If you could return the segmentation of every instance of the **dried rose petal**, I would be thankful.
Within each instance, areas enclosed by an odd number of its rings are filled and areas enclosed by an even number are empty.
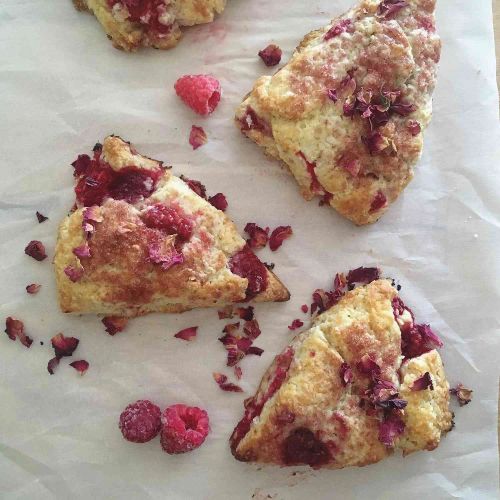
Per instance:
[[[473,390],[467,388],[463,386],[460,382],[456,387],[450,389],[450,394],[456,397],[458,401],[460,406],[467,405],[472,400],[472,396]]]
[[[250,222],[245,225],[244,231],[251,237],[247,241],[248,245],[253,249],[259,249],[265,247],[268,241],[269,237],[269,228],[267,227],[264,229],[252,222]]]
[[[17,337],[23,345],[28,348],[30,347],[33,341],[29,336],[25,334],[24,328],[24,324],[22,321],[12,317],[6,317],[6,327],[5,332],[11,340],[15,341]]]
[[[390,18],[394,16],[404,7],[408,6],[408,2],[404,0],[383,0],[379,5],[378,11],[378,15],[381,17]]]
[[[234,323],[230,323],[225,325],[222,331],[227,334],[232,335],[238,331],[240,326],[240,322],[236,322]]]
[[[274,44],[270,44],[265,48],[258,53],[259,57],[262,59],[266,66],[275,66],[280,62],[282,54],[282,50],[278,46]]]
[[[244,333],[252,340],[254,340],[261,334],[261,330],[259,325],[256,319],[252,319],[250,320],[246,320],[244,325],[243,328]]]
[[[238,307],[235,312],[238,314],[239,318],[248,322],[254,319],[254,308],[253,306],[249,306],[247,307]]]
[[[103,221],[103,218],[101,214],[99,206],[91,206],[83,209],[82,214],[82,226],[84,233],[88,236],[95,231],[95,224]]]
[[[189,137],[189,143],[193,148],[195,150],[203,145],[207,143],[207,136],[203,128],[193,125],[192,126]]]
[[[293,233],[291,226],[279,226],[275,228],[271,234],[269,241],[269,246],[272,251],[276,251],[282,244],[284,240],[289,238]]]
[[[47,257],[46,253],[45,248],[42,242],[37,240],[31,240],[24,249],[24,253],[38,261],[42,261]]]
[[[431,390],[434,390],[433,382],[429,372],[425,372],[421,377],[415,380],[411,388],[412,391],[419,391],[424,390],[428,388]]]
[[[213,377],[216,382],[223,391],[230,392],[243,392],[241,388],[233,383],[227,382],[227,378],[228,379],[226,375],[220,373],[214,372]]]
[[[371,155],[379,153],[385,149],[389,146],[389,142],[387,138],[383,136],[379,131],[373,131],[369,135],[361,137],[362,141],[368,149],[370,154]]]
[[[235,366],[234,369],[234,373],[237,379],[240,380],[242,377],[242,371],[241,367],[237,366]]]
[[[175,265],[182,264],[184,260],[183,254],[178,252],[174,245],[175,237],[170,237],[152,241],[148,245],[148,253],[150,261],[155,264],[160,264],[162,269],[166,271]]]
[[[261,261],[257,257],[247,244],[242,249],[232,256],[229,261],[229,267],[232,273],[248,280],[246,292],[246,299],[249,300],[265,290],[266,290],[268,283],[268,273],[267,269]]]
[[[183,340],[188,341],[194,340],[197,334],[197,330],[198,328],[199,327],[195,326],[193,327],[189,327],[181,330],[173,336],[175,337]]]
[[[68,266],[64,268],[64,272],[72,282],[76,282],[78,281],[82,278],[84,273],[84,269],[82,267],[78,268],[77,268],[73,266]]]
[[[385,400],[378,401],[376,402],[376,406],[383,409],[404,409],[407,405],[408,401],[394,397],[390,398]]]
[[[87,370],[89,366],[89,363],[85,360],[76,360],[68,365],[72,367],[79,372],[81,376],[83,376]]]
[[[28,294],[36,294],[40,290],[41,286],[40,284],[36,284],[34,283],[26,286],[26,290]]]
[[[49,360],[47,367],[49,374],[53,375],[56,367],[59,365],[60,359],[61,358],[57,357],[57,356]]]
[[[372,202],[370,208],[370,213],[377,211],[383,208],[387,205],[387,199],[385,195],[382,191],[378,190]]]
[[[290,325],[288,327],[289,330],[295,330],[303,326],[304,322],[299,319],[294,319]]]
[[[345,32],[353,33],[354,29],[351,19],[344,19],[334,26],[328,30],[324,36],[324,40],[326,41],[330,39],[338,36]]]
[[[350,285],[356,283],[364,284],[368,284],[380,278],[380,269],[375,267],[371,267],[367,268],[364,267],[360,267],[349,271],[346,277],[347,283]]]
[[[301,311],[305,314],[307,313],[309,309],[307,305],[305,304],[304,303],[301,307]]]
[[[228,205],[227,199],[223,193],[216,193],[216,194],[208,198],[208,202],[213,206],[219,210],[223,212],[227,209]]]
[[[348,384],[352,383],[353,379],[353,374],[351,369],[348,363],[343,362],[341,365],[339,372],[340,378],[343,386],[347,386]]]
[[[264,350],[255,346],[250,346],[247,351],[246,354],[251,354],[259,356],[261,356],[264,351]]]
[[[79,343],[79,339],[72,337],[65,337],[61,332],[51,339],[51,344],[54,349],[56,357],[62,357],[71,356],[76,349]]]
[[[114,336],[115,334],[124,330],[129,320],[125,317],[111,316],[107,316],[102,319],[102,323],[105,325],[105,330],[109,335]]]
[[[398,392],[395,386],[391,381],[380,379],[375,377],[375,381],[371,388],[366,391],[366,393],[370,398],[372,402],[376,403],[397,397]]]
[[[77,247],[73,248],[73,254],[79,258],[79,259],[88,258],[91,256],[89,244],[85,242],[85,243]]]
[[[188,178],[181,174],[180,178],[187,184],[189,188],[193,191],[199,196],[205,199],[207,198],[205,186],[199,181],[191,179]]]
[[[421,131],[421,127],[419,122],[414,120],[409,120],[407,124],[407,127],[410,132],[411,135],[414,136],[418,135]]]
[[[335,104],[338,100],[338,97],[336,89],[328,89],[327,91],[327,95],[329,99],[333,101]]]
[[[390,447],[394,446],[394,442],[399,436],[403,434],[405,427],[403,420],[397,415],[390,414],[384,421],[379,424],[379,441],[386,446]]]
[[[373,378],[380,375],[380,366],[367,354],[365,354],[356,365],[356,368],[362,373]]]
[[[411,324],[406,324],[401,327],[401,345],[402,353],[406,358],[411,358],[419,356],[424,353],[436,348],[442,347],[443,343],[439,337],[433,332],[429,325],[421,324]]]
[[[220,320],[223,319],[229,319],[233,318],[234,313],[233,312],[233,306],[231,305],[227,305],[222,309],[217,311],[218,317]]]
[[[45,216],[44,215],[37,211],[36,214],[37,219],[39,223],[42,223],[49,219]]]

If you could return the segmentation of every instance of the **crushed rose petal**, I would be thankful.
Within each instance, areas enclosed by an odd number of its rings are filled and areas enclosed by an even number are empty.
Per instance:
[[[189,327],[181,330],[174,335],[174,337],[187,341],[191,341],[192,339],[193,341],[197,334],[198,325],[193,327]]]
[[[352,21],[349,19],[343,19],[339,23],[328,30],[324,36],[324,40],[326,41],[330,39],[338,36],[345,32],[353,33],[354,27]]]
[[[203,128],[198,126],[192,125],[189,137],[189,143],[192,147],[194,151],[195,150],[207,143],[207,136]]]
[[[40,289],[42,285],[33,283],[33,284],[28,285],[26,286],[26,290],[28,294],[37,294]]]
[[[253,249],[259,249],[265,247],[268,241],[269,237],[269,232],[270,230],[268,226],[264,229],[252,222],[250,222],[245,225],[244,231],[251,237],[247,241],[248,245]]]
[[[247,307],[238,307],[235,312],[238,314],[239,318],[246,321],[250,321],[253,320],[254,316],[254,308],[253,306],[249,306]]]
[[[409,5],[407,1],[403,0],[384,0],[380,2],[378,9],[378,15],[381,17],[390,18],[394,16],[403,8]]]
[[[87,258],[91,257],[90,248],[87,242],[85,242],[85,243],[77,247],[73,248],[73,254],[79,258],[80,259]]]
[[[60,358],[56,356],[48,361],[47,369],[50,375],[53,375],[55,370],[59,364],[60,360]]]
[[[471,402],[473,390],[467,388],[460,383],[455,386],[455,387],[450,389],[450,393],[457,398],[458,402],[461,407]]]
[[[207,198],[205,186],[199,181],[187,178],[186,176],[182,175],[179,177],[187,184],[189,188],[193,191],[199,196],[205,199]]]
[[[88,369],[89,365],[89,363],[85,360],[76,360],[68,365],[72,367],[79,372],[82,377]]]
[[[340,378],[343,386],[347,386],[348,384],[352,383],[353,379],[353,373],[348,363],[344,362],[341,365],[339,372]]]
[[[56,357],[62,357],[71,356],[76,349],[79,343],[79,339],[72,337],[65,337],[61,332],[55,336],[51,338],[51,344],[54,349]]]
[[[232,305],[226,305],[221,309],[217,311],[218,317],[220,320],[225,319],[229,319],[233,318],[234,314]]]
[[[290,325],[288,327],[289,330],[295,330],[303,326],[305,324],[299,319],[294,319]]]
[[[25,254],[33,258],[38,261],[43,261],[47,256],[44,245],[41,241],[36,240],[32,240],[27,245],[24,250]]]
[[[434,390],[434,387],[432,379],[429,372],[425,372],[422,376],[415,380],[411,388],[412,391],[419,391],[424,390],[428,388],[431,390]]]
[[[83,276],[84,272],[83,266],[78,268],[73,266],[68,266],[64,268],[64,272],[67,276],[72,282],[76,282],[80,280]]]
[[[362,373],[373,378],[380,375],[380,367],[367,353],[361,357],[360,361],[356,364],[356,368]]]
[[[347,275],[346,278],[348,285],[355,283],[364,284],[368,284],[375,280],[379,279],[381,273],[379,268],[374,267],[370,267],[366,268],[364,267],[360,267],[353,270],[350,270]]]
[[[394,442],[399,436],[403,434],[405,427],[403,420],[396,414],[391,413],[386,417],[384,421],[379,424],[379,435],[378,437],[380,442],[389,447],[394,447]]]
[[[407,406],[408,402],[406,400],[400,399],[395,396],[394,396],[384,400],[380,400],[375,403],[377,407],[384,409],[403,409]]]
[[[227,209],[228,205],[227,199],[223,193],[216,193],[216,194],[208,198],[208,202],[217,209],[223,212]]]
[[[328,89],[327,91],[327,95],[329,99],[333,101],[333,103],[336,103],[338,100],[337,90],[335,89]]]
[[[174,245],[175,236],[162,239],[162,240],[151,241],[148,245],[148,252],[150,261],[155,264],[160,264],[162,269],[166,271],[175,265],[182,264],[184,260],[183,254],[178,252]]]
[[[228,377],[225,375],[220,373],[214,372],[213,377],[215,381],[222,390],[228,392],[243,392],[243,390],[238,386],[232,383],[228,382],[227,383]]]
[[[288,239],[293,233],[291,226],[279,226],[273,230],[269,239],[269,246],[272,251],[276,251],[282,245],[284,240]]]
[[[252,340],[254,340],[261,334],[261,330],[259,325],[256,319],[252,319],[250,320],[246,320],[244,325],[243,328],[244,333]]]
[[[383,208],[387,205],[387,199],[385,195],[382,191],[378,190],[376,194],[372,201],[369,212],[372,213],[377,211]]]
[[[39,212],[37,210],[36,212],[36,216],[39,223],[42,223],[49,219],[47,217]]]
[[[277,65],[281,61],[282,51],[278,46],[274,44],[270,44],[258,53],[259,57],[262,59],[266,66],[273,66]]]
[[[24,331],[24,324],[22,321],[12,317],[6,317],[6,327],[5,332],[10,339],[15,341],[17,337],[25,347],[30,348],[33,341]]]
[[[129,319],[125,317],[111,316],[106,316],[101,320],[104,326],[105,326],[105,330],[109,335],[114,336],[115,334],[124,330],[129,320]]]
[[[414,120],[409,120],[407,124],[407,127],[411,135],[414,136],[418,135],[421,131],[421,127],[419,122]]]
[[[240,380],[242,377],[242,371],[241,367],[237,366],[235,366],[234,369],[234,373],[237,379]]]

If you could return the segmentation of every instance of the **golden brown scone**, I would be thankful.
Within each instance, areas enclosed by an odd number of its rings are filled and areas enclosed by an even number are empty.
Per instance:
[[[379,219],[413,177],[413,169],[422,151],[422,132],[430,122],[437,64],[440,57],[440,40],[436,33],[434,16],[435,0],[410,0],[404,2],[365,0],[327,26],[308,34],[296,49],[289,62],[274,75],[260,77],[236,111],[236,123],[243,133],[264,148],[265,152],[285,164],[298,182],[303,197],[308,200],[318,196],[345,217],[359,225],[371,223]]]
[[[93,158],[81,154],[74,163],[76,182],[76,207],[60,225],[54,261],[61,309],[65,312],[98,313],[115,316],[135,316],[153,312],[180,312],[197,307],[207,307],[247,301],[287,301],[290,293],[279,280],[251,251],[231,220],[206,200],[205,187],[196,181],[176,177],[158,161],[140,155],[133,147],[118,137],[111,136],[95,146]]]
[[[443,344],[427,325],[417,325],[410,310],[402,302],[388,280],[379,279],[349,291],[342,291],[337,303],[315,318],[310,329],[299,334],[275,360],[266,372],[254,397],[245,401],[245,414],[233,432],[230,440],[232,453],[238,460],[285,465],[307,464],[313,467],[338,468],[367,465],[378,461],[400,448],[404,454],[420,450],[437,448],[441,438],[452,426],[452,415],[449,409],[449,389],[440,356],[434,348]]]
[[[176,45],[181,37],[181,27],[212,22],[216,14],[220,13],[225,9],[226,0],[72,0],[77,10],[89,10],[94,14],[103,27],[115,47],[127,51],[134,51],[141,47],[153,47],[159,49],[168,49]]]

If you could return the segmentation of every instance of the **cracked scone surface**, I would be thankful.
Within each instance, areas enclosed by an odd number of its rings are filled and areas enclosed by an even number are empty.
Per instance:
[[[121,316],[135,316],[153,312],[180,312],[197,307],[206,307],[246,301],[283,301],[289,298],[289,292],[273,273],[266,268],[248,248],[231,220],[190,188],[184,180],[174,175],[159,162],[141,155],[129,144],[117,137],[110,136],[94,148],[94,158],[81,154],[75,164],[77,202],[75,208],[60,224],[54,262],[60,303],[63,312],[94,313]],[[153,216],[159,213],[164,218],[174,218],[174,225],[159,224]]]
[[[364,0],[357,6],[324,27],[308,34],[302,41],[287,64],[273,75],[260,77],[236,111],[236,123],[243,133],[265,149],[266,153],[284,163],[296,179],[303,197],[309,200],[316,196],[356,224],[361,225],[377,221],[413,177],[413,168],[421,154],[423,142],[422,134],[430,121],[432,109],[432,94],[434,89],[441,45],[435,29],[435,0],[409,0],[404,7],[389,14],[383,10],[381,0]]]
[[[226,0],[140,0],[136,1],[126,0],[73,0],[75,7],[79,10],[88,10],[93,13],[103,27],[108,37],[115,47],[127,51],[134,51],[141,47],[151,47],[159,49],[168,49],[176,46],[182,35],[181,27],[209,23],[213,21],[216,15],[221,13],[225,9]]]
[[[388,280],[379,280],[347,292],[339,302],[316,318],[310,329],[298,335],[276,359],[266,372],[254,397],[245,402],[246,413],[231,436],[231,450],[238,460],[285,465],[307,464],[315,467],[340,468],[351,466],[362,466],[379,461],[397,449],[406,454],[419,450],[431,450],[437,447],[443,434],[452,428],[452,415],[449,409],[449,387],[438,352],[434,348],[413,358],[404,358],[401,349],[401,326],[414,320],[409,314],[402,316],[403,321],[396,320],[392,305],[397,293]],[[380,368],[376,381],[385,381],[394,387],[393,393],[408,403],[402,410],[385,410],[367,403],[374,390],[374,381],[358,365],[367,354]],[[383,421],[398,418],[404,431],[395,436],[391,447],[381,442],[380,431]],[[428,372],[432,382],[432,389],[412,390],[414,383]],[[352,369],[352,382],[345,384],[342,380],[343,363]]]

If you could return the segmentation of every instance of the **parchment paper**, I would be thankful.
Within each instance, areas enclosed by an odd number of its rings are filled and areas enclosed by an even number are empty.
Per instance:
[[[261,498],[298,499],[498,498],[497,391],[499,372],[499,179],[500,141],[491,8],[487,0],[439,0],[437,20],[443,47],[433,122],[425,135],[425,150],[412,184],[379,223],[359,229],[327,208],[301,200],[294,180],[235,129],[231,121],[235,107],[257,77],[270,72],[255,55],[271,41],[282,46],[285,62],[302,36],[350,6],[351,0],[271,1],[230,0],[225,13],[212,25],[190,28],[178,48],[167,52],[148,50],[129,55],[112,48],[94,17],[75,12],[69,0],[3,0],[0,5],[0,160],[1,318],[11,315],[21,318],[35,341],[30,350],[0,334],[0,498],[5,499],[146,499],[234,499]],[[180,315],[152,315],[132,321],[126,331],[110,338],[97,317],[67,317],[58,310],[51,263],[58,224],[73,202],[71,161],[112,132],[132,141],[140,152],[174,165],[174,172],[203,180],[210,193],[225,192],[230,204],[229,213],[241,230],[249,220],[271,227],[291,223],[295,234],[276,254],[263,250],[260,258],[276,263],[276,272],[292,291],[290,303],[258,305],[257,314],[263,333],[256,343],[266,350],[261,358],[249,357],[242,362],[244,394],[222,393],[211,378],[212,371],[225,371],[225,353],[217,338],[223,326],[214,310],[200,310]],[[446,343],[441,351],[450,383],[462,382],[475,390],[472,404],[456,408],[456,427],[434,452],[420,452],[403,459],[399,455],[367,468],[317,472],[306,468],[263,468],[236,462],[229,453],[227,438],[243,412],[243,399],[252,395],[265,368],[292,337],[287,327],[316,287],[330,287],[335,272],[374,263],[402,284],[402,295],[421,321],[431,323]],[[123,441],[116,422],[126,403],[148,397],[163,407],[180,401],[208,409],[212,431],[203,447],[182,457],[163,453],[157,440],[139,446]],[[212,73],[220,79],[224,94],[217,111],[209,118],[199,118],[179,101],[173,90],[174,81],[184,73]],[[91,366],[83,378],[64,361],[52,377],[45,368],[52,355],[49,339],[60,331],[82,340],[72,359],[87,359]],[[23,249],[30,239],[42,239],[51,258],[40,264],[24,255]],[[187,141],[191,124],[203,125],[209,137],[209,143],[193,153]],[[190,344],[172,337],[180,328],[199,324],[198,338]],[[33,281],[44,285],[37,296],[27,296],[24,287]],[[34,217],[37,209],[51,218],[40,226]]]

